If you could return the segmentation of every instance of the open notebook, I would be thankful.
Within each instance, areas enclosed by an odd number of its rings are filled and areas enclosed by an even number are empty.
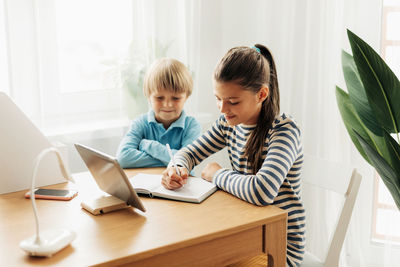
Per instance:
[[[200,203],[209,196],[214,193],[217,189],[216,185],[200,178],[194,177],[189,177],[186,184],[182,187],[178,189],[174,190],[169,190],[163,187],[161,183],[162,176],[160,175],[149,174],[139,173],[129,179],[133,187],[138,194],[146,194],[152,197],[159,197],[187,202]]]

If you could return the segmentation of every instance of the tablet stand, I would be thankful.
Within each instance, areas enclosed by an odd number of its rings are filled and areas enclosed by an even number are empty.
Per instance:
[[[111,212],[129,207],[125,202],[116,197],[112,196],[103,196],[90,200],[86,200],[82,202],[81,203],[82,208],[83,208],[88,211],[94,215],[97,215]]]

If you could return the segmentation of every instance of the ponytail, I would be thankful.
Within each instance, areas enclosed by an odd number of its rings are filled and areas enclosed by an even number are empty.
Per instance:
[[[264,101],[258,118],[257,126],[252,133],[249,138],[247,142],[244,154],[247,156],[249,162],[251,162],[252,170],[253,174],[256,174],[261,167],[263,162],[262,155],[263,150],[266,137],[269,130],[272,126],[272,124],[275,118],[279,113],[280,106],[279,91],[276,68],[272,55],[268,49],[264,46],[258,44],[254,46],[257,47],[262,55],[266,60],[269,65],[269,80],[268,87],[269,91],[268,96]]]
[[[256,93],[263,87],[268,86],[268,95],[262,104],[261,110],[258,119],[257,126],[251,134],[246,144],[244,154],[251,165],[252,173],[256,174],[263,164],[262,154],[266,137],[269,130],[272,126],[275,117],[279,114],[280,106],[279,88],[278,84],[276,67],[271,52],[264,45],[256,44],[254,48],[242,47],[236,47],[229,50],[225,56],[221,59],[214,72],[214,80],[221,82],[234,82],[240,85],[246,90]]]

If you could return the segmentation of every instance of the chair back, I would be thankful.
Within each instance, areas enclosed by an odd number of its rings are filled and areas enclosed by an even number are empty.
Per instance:
[[[345,200],[331,241],[329,247],[327,255],[324,261],[324,265],[328,267],[333,266],[337,267],[339,263],[340,254],[348,227],[355,202],[359,189],[361,181],[361,176],[356,169],[353,169],[345,164],[336,163],[314,157],[310,155],[305,155],[302,173],[302,184],[309,184],[338,193],[344,196]]]

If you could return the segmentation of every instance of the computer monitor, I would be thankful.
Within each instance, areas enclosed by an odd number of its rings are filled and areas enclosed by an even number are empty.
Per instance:
[[[75,144],[75,147],[85,163],[96,182],[101,190],[124,201],[129,205],[142,211],[146,211],[138,196],[129,181],[126,175],[115,158],[106,154],[88,147],[81,144]]]

